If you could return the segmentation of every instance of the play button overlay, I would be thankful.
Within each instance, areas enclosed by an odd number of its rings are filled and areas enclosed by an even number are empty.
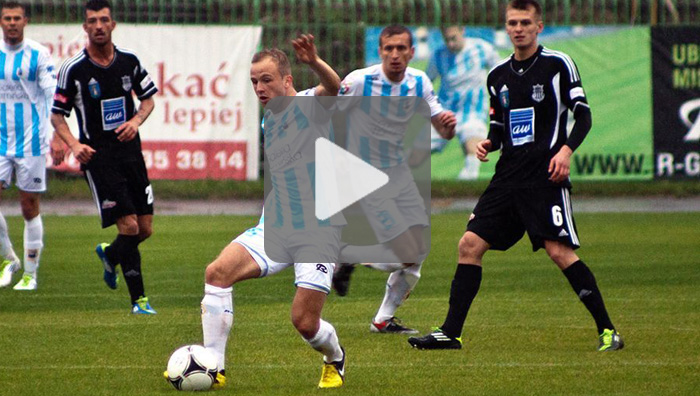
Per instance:
[[[275,271],[279,268],[270,263],[352,263],[359,262],[408,263],[422,262],[430,249],[430,108],[424,99],[413,97],[331,97],[297,96],[273,98],[265,107],[262,140],[265,192],[263,225],[247,231],[249,248],[262,253],[255,261],[267,263],[263,271]],[[260,238],[264,238],[264,252],[258,248]]]
[[[316,169],[315,198],[315,216],[320,220],[326,220],[388,183],[389,179],[388,175],[375,167],[366,163],[363,160],[325,138],[319,136],[315,143],[315,154],[316,164],[324,164]]]

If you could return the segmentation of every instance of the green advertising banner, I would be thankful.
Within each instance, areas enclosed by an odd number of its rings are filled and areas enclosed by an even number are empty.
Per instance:
[[[556,27],[546,29],[539,37],[540,43],[549,48],[567,53],[577,63],[593,116],[593,127],[585,141],[573,155],[571,165],[571,180],[648,180],[653,178],[653,152],[651,78],[650,32],[648,27]],[[464,155],[459,141],[453,138],[441,152],[431,155],[432,179],[457,179],[464,166]],[[416,54],[410,66],[426,70],[431,55],[445,45],[440,29],[420,27],[414,29]],[[464,36],[481,39],[492,44],[503,58],[511,54],[512,47],[505,31],[488,28],[474,28],[466,27]],[[377,53],[379,33],[383,27],[366,28],[366,61],[368,65],[381,62]],[[481,164],[478,174],[478,180],[489,180],[493,174],[498,153],[492,153],[489,162]],[[435,92],[439,91],[440,77],[434,80]],[[574,122],[570,114],[569,129]]]

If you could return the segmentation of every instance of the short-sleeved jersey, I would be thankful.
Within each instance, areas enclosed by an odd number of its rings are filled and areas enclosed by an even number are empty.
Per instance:
[[[379,106],[364,106],[371,101],[365,101],[362,105],[351,107],[358,110],[349,115],[349,127],[352,132],[348,136],[347,147],[350,152],[359,153],[361,158],[366,162],[378,168],[387,168],[400,165],[404,162],[404,154],[403,143],[405,126],[414,114],[410,111],[406,111],[400,100],[383,103]],[[401,82],[394,82],[388,79],[384,73],[381,64],[353,71],[342,81],[339,96],[421,97],[429,104],[431,117],[444,111],[433,90],[432,84],[425,72],[409,67],[405,70],[405,76]],[[351,104],[346,101],[339,101],[339,106]],[[364,127],[353,129],[353,122]],[[366,128],[370,124],[374,128]],[[412,101],[407,103],[416,103]]]
[[[551,50],[540,46],[525,70],[514,67],[514,57],[507,58],[490,71],[487,81],[491,104],[491,129],[502,132],[500,137],[502,152],[491,183],[506,186],[570,186],[569,180],[559,183],[550,182],[548,168],[551,159],[565,143],[567,138],[567,110],[574,111],[577,106],[588,106],[577,67],[569,56],[561,52]]]
[[[119,142],[114,130],[134,116],[136,109],[132,95],[132,90],[140,101],[146,99],[157,93],[157,88],[148,73],[134,53],[115,47],[114,58],[108,66],[102,66],[91,60],[86,49],[80,52],[65,62],[61,67],[58,74],[58,82],[53,104],[52,112],[69,116],[72,109],[75,109],[78,121],[81,143],[89,145],[97,151],[91,163],[107,160],[135,158],[142,155],[139,135],[129,142]]]
[[[488,94],[486,88],[486,80],[488,71],[500,61],[500,57],[494,47],[485,40],[476,38],[465,38],[464,48],[457,53],[453,53],[445,46],[438,48],[430,58],[426,72],[430,79],[435,80],[439,75],[441,79],[438,97],[444,107],[456,113],[465,113],[462,118],[477,117],[485,121],[488,113]]]
[[[53,62],[47,49],[40,44],[32,40],[24,39],[22,43],[12,46],[3,41],[0,45],[0,155],[20,158],[32,156],[40,156],[46,153],[48,148],[49,112],[52,96],[56,86],[56,74]]]
[[[319,227],[346,225],[345,218],[341,214],[322,221],[315,217],[315,189],[316,167],[324,164],[316,164],[315,155],[315,144],[317,139],[322,137],[330,140],[332,111],[327,109],[315,99],[315,88],[297,92],[297,98],[282,110],[276,113],[268,109],[265,113],[263,121],[264,128],[266,168],[273,188],[267,197],[268,222],[272,219],[274,227],[289,230],[307,230]]]

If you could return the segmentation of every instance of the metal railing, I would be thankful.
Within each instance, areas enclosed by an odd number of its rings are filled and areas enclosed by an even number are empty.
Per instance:
[[[301,32],[310,32],[316,36],[320,54],[334,66],[342,77],[354,68],[363,67],[364,51],[364,26],[398,23],[408,25],[437,25],[452,24],[503,27],[507,0],[251,0],[112,0],[115,19],[121,22],[167,24],[258,24],[263,26],[263,46],[275,46],[291,51],[289,40]],[[546,25],[675,24],[700,23],[700,0],[541,0]],[[81,23],[84,1],[68,0],[28,0],[28,5],[32,23]],[[313,78],[305,68],[296,72],[300,87],[309,85]]]

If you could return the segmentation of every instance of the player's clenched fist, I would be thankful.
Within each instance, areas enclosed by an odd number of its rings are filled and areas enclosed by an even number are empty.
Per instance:
[[[487,162],[489,161],[487,157],[487,156],[490,151],[492,147],[492,142],[488,139],[486,139],[481,141],[477,144],[476,153],[477,159],[483,162]]]

